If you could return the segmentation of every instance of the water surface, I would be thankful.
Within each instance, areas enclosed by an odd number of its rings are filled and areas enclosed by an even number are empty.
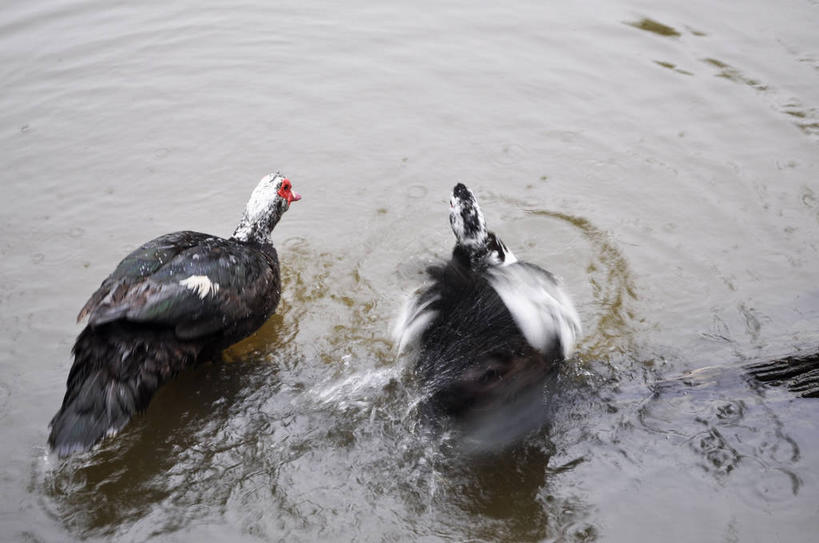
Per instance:
[[[0,6],[0,330],[1,526],[8,540],[309,540],[811,541],[819,525],[819,403],[748,383],[739,368],[745,362],[819,348],[819,14],[815,0],[684,3],[623,0],[574,4],[520,0],[487,7],[464,1],[396,3],[236,2],[127,3],[12,1]],[[282,260],[285,291],[278,314],[253,337],[226,353],[226,362],[193,369],[163,389],[146,413],[98,450],[62,463],[46,455],[47,424],[62,399],[79,308],[121,257],[149,238],[182,228],[229,235],[256,180],[279,167],[303,195],[273,234]],[[469,457],[421,428],[388,330],[405,294],[421,284],[423,267],[448,255],[453,239],[447,223],[449,190],[459,180],[477,190],[490,225],[518,255],[562,275],[584,321],[584,340],[548,396],[552,422],[513,449]]]

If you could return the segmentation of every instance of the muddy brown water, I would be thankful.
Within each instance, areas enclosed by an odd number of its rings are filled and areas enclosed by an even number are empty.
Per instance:
[[[347,2],[129,3],[10,1],[0,6],[0,358],[0,539],[7,541],[411,540],[562,541],[814,541],[819,523],[819,402],[750,385],[738,369],[744,362],[819,348],[819,10],[815,0],[694,2],[621,0],[576,4],[548,2]],[[79,307],[122,256],[153,236],[184,228],[229,235],[256,180],[279,167],[305,197],[293,206],[273,235],[283,264],[284,295],[278,314],[255,335],[226,353],[224,364],[205,364],[164,387],[146,413],[93,453],[60,462],[46,454],[47,424],[62,399]],[[420,284],[425,265],[448,255],[453,239],[447,223],[448,192],[457,180],[477,190],[490,224],[518,255],[562,275],[585,322],[577,357],[566,365],[551,400],[551,423],[511,450],[466,457],[419,426],[388,329],[406,293]]]

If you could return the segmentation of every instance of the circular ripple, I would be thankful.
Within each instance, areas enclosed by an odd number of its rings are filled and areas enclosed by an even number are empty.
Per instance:
[[[769,503],[781,503],[793,499],[798,495],[801,484],[800,478],[794,473],[788,470],[780,468],[775,468],[766,471],[759,477],[754,485],[754,492],[757,497]]]
[[[743,418],[745,410],[744,403],[740,401],[730,401],[717,405],[715,408],[715,415],[718,420],[720,425],[733,425],[738,423]]]
[[[520,163],[524,159],[527,154],[526,149],[520,145],[512,143],[492,143],[481,146],[483,153],[492,163],[498,166],[508,166]]]
[[[284,240],[282,243],[283,246],[289,249],[306,246],[307,241],[305,237],[299,236],[293,236]]]
[[[428,193],[428,189],[421,185],[413,185],[407,188],[406,193],[408,197],[415,199],[420,199],[426,197]]]

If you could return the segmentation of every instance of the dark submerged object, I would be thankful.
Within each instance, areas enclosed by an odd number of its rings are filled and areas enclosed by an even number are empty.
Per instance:
[[[253,191],[239,226],[229,239],[188,231],[166,234],[146,243],[124,258],[79,312],[78,321],[87,317],[88,324],[78,337],[72,350],[74,361],[67,380],[67,390],[61,407],[50,423],[49,446],[61,456],[88,449],[105,437],[119,432],[135,413],[145,410],[157,389],[167,380],[186,367],[219,354],[221,350],[251,334],[273,314],[281,297],[278,254],[268,238],[290,203],[301,198],[293,189],[289,180],[276,173],[264,177]]]
[[[473,193],[461,183],[454,188],[450,204],[450,222],[457,240],[451,260],[445,264],[427,268],[431,284],[411,299],[396,327],[399,350],[415,350],[414,375],[420,384],[425,397],[424,408],[430,415],[441,414],[485,426],[489,417],[501,427],[518,424],[519,420],[504,420],[511,416],[518,418],[541,412],[536,408],[543,404],[543,384],[556,365],[570,355],[580,328],[579,318],[568,296],[564,293],[553,275],[537,266],[519,261],[494,233],[487,231],[483,216]],[[543,419],[534,422],[539,426]]]
[[[785,386],[792,392],[802,397],[811,398],[819,398],[819,352],[810,354],[799,354],[772,361],[749,364],[745,368],[749,375],[758,381],[771,386]]]

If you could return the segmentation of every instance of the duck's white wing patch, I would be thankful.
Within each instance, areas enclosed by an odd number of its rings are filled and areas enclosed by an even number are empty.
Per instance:
[[[516,263],[519,261],[516,257],[500,239],[496,239],[501,249],[499,250],[501,251],[495,250],[490,251],[486,258],[489,265],[492,266],[508,266]]]
[[[214,295],[218,292],[220,287],[218,283],[213,283],[207,275],[193,275],[183,280],[179,281],[179,284],[193,291],[203,300],[208,294],[213,293]]]
[[[398,352],[402,352],[407,348],[415,344],[420,338],[429,325],[437,315],[437,311],[430,309],[430,305],[436,301],[438,297],[430,297],[422,302],[420,296],[416,294],[409,297],[405,302],[402,310],[393,328],[393,339],[398,345]]]
[[[489,282],[501,298],[523,334],[532,347],[544,352],[552,346],[556,338],[560,340],[564,357],[570,356],[581,329],[579,317],[569,297],[550,274],[535,266],[523,263],[515,263],[508,265],[491,268],[488,272]]]
[[[505,252],[504,259],[501,265],[507,266],[514,264],[518,262],[517,258],[507,246],[500,240],[498,241]]]

